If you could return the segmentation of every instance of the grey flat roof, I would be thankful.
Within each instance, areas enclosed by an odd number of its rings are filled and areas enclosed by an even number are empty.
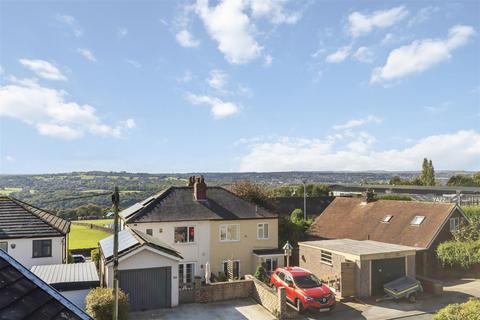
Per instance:
[[[43,265],[37,266],[33,266],[31,269],[32,272],[44,281],[49,284],[69,283],[76,282],[98,282],[99,278],[94,262],[84,262],[86,263],[64,264]]]
[[[370,258],[381,255],[394,253],[406,255],[415,254],[417,248],[413,247],[393,244],[370,240],[335,239],[331,240],[324,240],[300,242],[299,245],[302,245],[330,251],[338,254],[354,256],[360,258]]]

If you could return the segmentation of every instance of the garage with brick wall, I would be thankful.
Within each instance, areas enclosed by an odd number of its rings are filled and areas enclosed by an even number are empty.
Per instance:
[[[299,242],[299,266],[309,270],[332,287],[344,297],[351,296],[364,297],[383,294],[383,284],[404,276],[415,277],[415,260],[416,248],[368,240],[337,239],[333,240],[327,240]]]

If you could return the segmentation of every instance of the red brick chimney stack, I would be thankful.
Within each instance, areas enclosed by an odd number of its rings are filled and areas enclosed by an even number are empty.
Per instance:
[[[207,198],[207,186],[205,183],[204,178],[203,176],[199,176],[198,178],[197,176],[193,187],[193,191],[195,199],[195,200],[199,201],[208,199]]]
[[[190,176],[188,180],[187,186],[189,187],[193,187],[195,182],[195,176]]]

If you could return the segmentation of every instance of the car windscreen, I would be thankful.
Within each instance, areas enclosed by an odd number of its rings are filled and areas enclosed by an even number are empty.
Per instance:
[[[311,288],[318,287],[322,285],[321,281],[314,275],[313,274],[309,274],[309,275],[298,276],[294,277],[295,284],[300,288]]]

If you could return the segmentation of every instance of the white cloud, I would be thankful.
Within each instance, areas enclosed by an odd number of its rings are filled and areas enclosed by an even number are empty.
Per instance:
[[[295,12],[289,13],[285,11],[284,5],[287,1],[271,0],[249,0],[250,8],[252,12],[252,16],[255,18],[265,17],[271,22],[275,24],[296,24],[300,20],[302,15],[301,12]]]
[[[118,38],[122,38],[126,36],[128,33],[128,29],[124,27],[118,27],[117,30],[117,36]]]
[[[254,94],[252,89],[248,87],[244,86],[240,84],[238,86],[237,93],[242,96],[249,98],[252,98]]]
[[[47,61],[38,59],[20,59],[19,62],[23,65],[28,68],[36,74],[41,77],[50,80],[57,80],[66,81],[67,79],[56,66]]]
[[[350,47],[346,46],[345,46],[330,54],[325,58],[325,61],[328,63],[339,63],[343,61],[349,56],[350,52]]]
[[[273,57],[269,54],[267,54],[266,56],[265,54],[263,66],[266,67],[270,67],[272,65],[273,61]]]
[[[182,83],[187,83],[194,79],[195,75],[188,70],[186,70],[181,77],[177,78],[177,82]]]
[[[352,129],[352,128],[360,126],[371,123],[380,123],[384,120],[383,119],[372,115],[369,115],[368,117],[361,119],[354,119],[350,120],[343,124],[333,126],[333,129],[338,130]]]
[[[335,138],[329,137],[322,139],[281,138],[273,141],[257,141],[250,144],[248,153],[241,158],[239,167],[240,171],[298,171],[341,170],[418,170],[424,157],[433,159],[436,170],[453,169],[480,170],[480,133],[473,130],[463,130],[455,133],[432,135],[416,141],[412,146],[404,148],[378,150],[374,149],[375,138],[367,134],[359,134],[344,145]]]
[[[239,107],[231,102],[225,102],[215,97],[204,95],[198,95],[188,93],[187,98],[189,102],[195,105],[205,105],[210,106],[212,114],[214,118],[219,119],[234,115],[239,112]]]
[[[74,17],[69,15],[61,14],[57,14],[55,17],[57,21],[69,27],[73,32],[75,36],[75,37],[79,37],[83,35],[83,31]]]
[[[215,89],[220,89],[224,88],[227,83],[227,74],[221,70],[219,70],[215,69],[210,72],[210,76],[206,79],[207,84],[211,87]]]
[[[190,48],[197,47],[200,45],[200,41],[194,38],[192,34],[189,31],[185,30],[180,30],[176,35],[176,39],[177,41],[181,46]]]
[[[406,17],[408,13],[404,6],[400,6],[387,10],[382,10],[376,11],[369,15],[358,12],[351,13],[348,17],[348,28],[350,33],[353,37],[357,37],[366,34],[370,32],[375,28],[384,28],[392,26]]]
[[[420,73],[445,60],[450,58],[453,50],[466,44],[475,32],[471,26],[457,25],[449,29],[448,37],[444,39],[426,39],[413,41],[411,44],[400,47],[391,51],[384,66],[376,68],[372,71],[371,83],[381,82],[385,82],[401,78],[411,74]]]
[[[195,9],[197,13],[203,22],[209,34],[218,44],[218,49],[222,52],[229,63],[236,64],[244,64],[260,56],[262,49],[253,36],[254,28],[248,15],[243,12],[246,7],[245,1],[239,0],[223,0],[217,5],[213,7],[209,7],[208,0],[198,0]]]
[[[136,125],[133,119],[129,119],[122,123],[116,126],[111,126],[104,123],[97,114],[95,108],[87,104],[81,105],[75,102],[66,102],[67,93],[65,91],[44,87],[30,80],[17,80],[13,83],[0,86],[0,116],[17,119],[34,127],[42,135],[65,139],[76,139],[82,137],[87,133],[121,138],[126,128],[132,128]]]
[[[91,50],[84,48],[78,48],[77,51],[86,59],[92,62],[97,62],[97,60],[95,56]]]
[[[130,65],[135,68],[140,68],[142,67],[141,63],[136,60],[130,59],[125,59],[124,61]]]
[[[411,26],[419,24],[424,22],[430,19],[431,15],[439,11],[439,7],[435,6],[429,6],[421,9],[408,21],[408,26]]]
[[[358,48],[356,52],[353,55],[354,58],[363,63],[372,63],[374,58],[374,52],[370,48],[363,46],[359,48]]]

